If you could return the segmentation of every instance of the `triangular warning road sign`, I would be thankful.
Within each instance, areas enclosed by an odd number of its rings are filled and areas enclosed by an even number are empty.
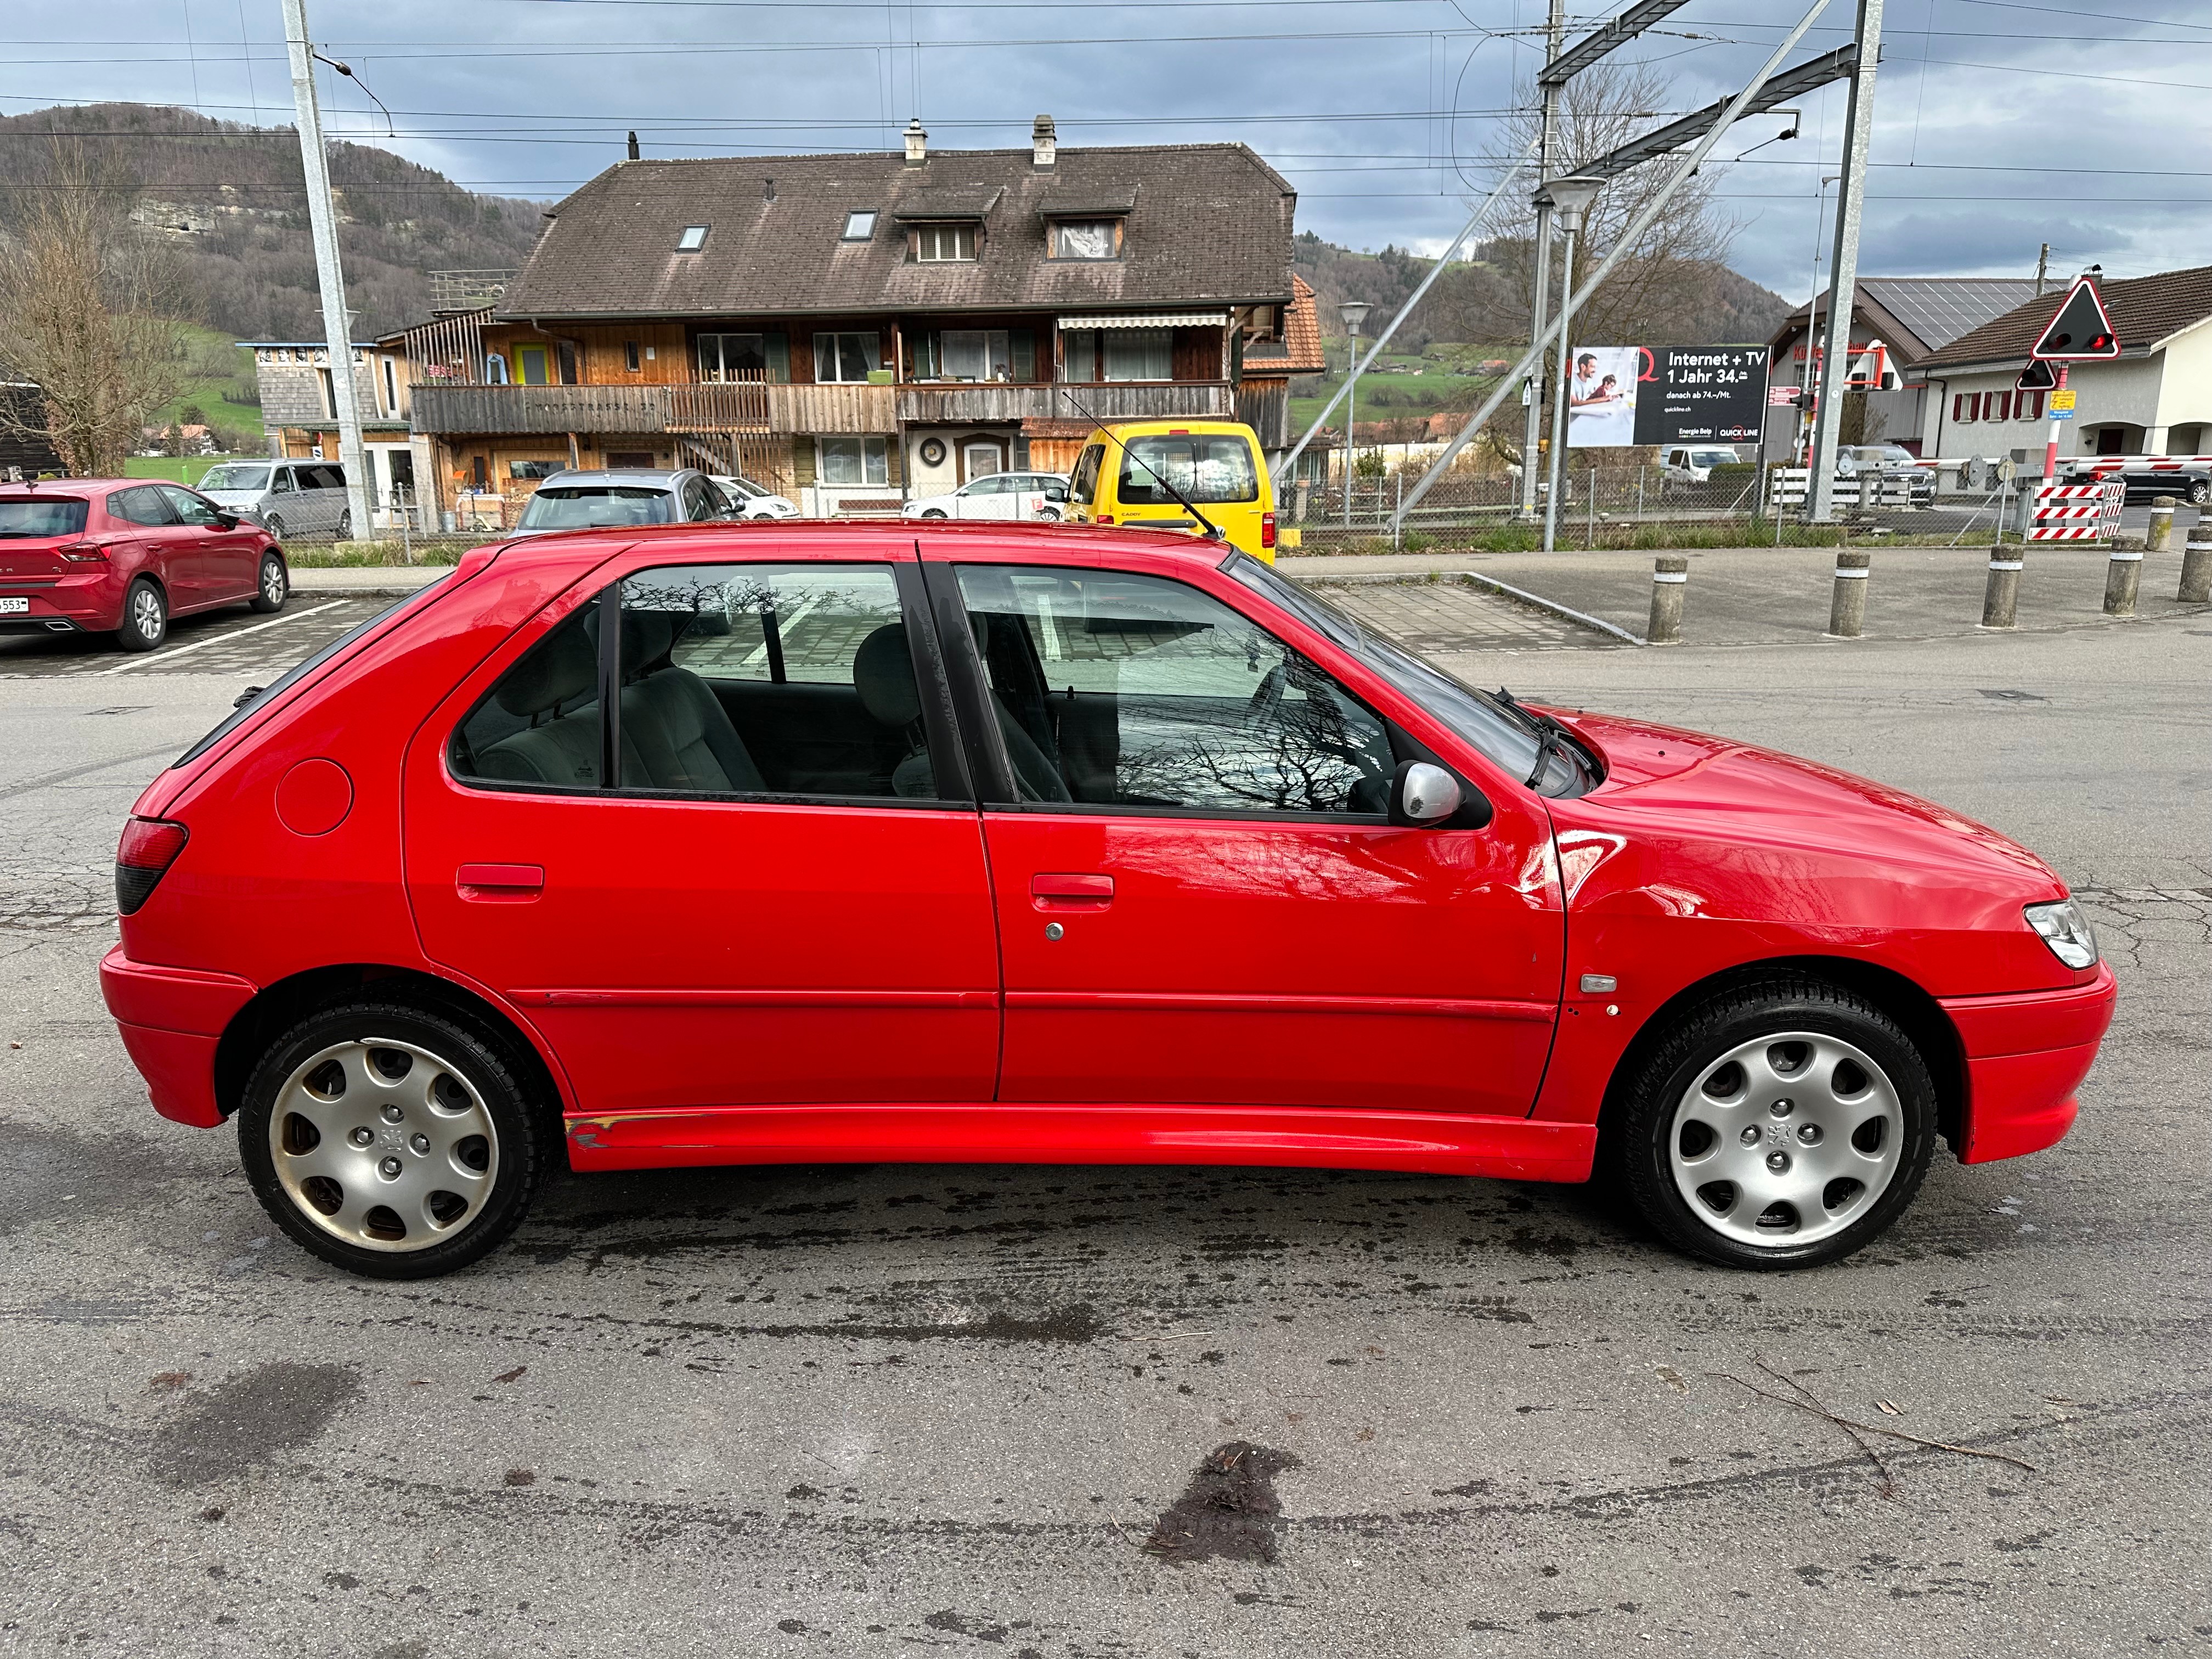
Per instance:
[[[2084,361],[2115,359],[2120,356],[2121,347],[2094,284],[2087,276],[2077,279],[2058,311],[2030,352],[2031,358],[2045,361]]]
[[[2033,361],[2015,380],[2015,389],[2022,391],[2054,390],[2057,385],[2056,374],[2045,362]]]

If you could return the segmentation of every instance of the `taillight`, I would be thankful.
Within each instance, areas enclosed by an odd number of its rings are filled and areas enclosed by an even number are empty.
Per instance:
[[[1094,522],[1100,525],[1113,525],[1115,521],[1115,515],[1107,514],[1100,514],[1095,515]]]
[[[184,848],[189,836],[185,825],[173,821],[134,817],[126,823],[116,854],[116,886],[118,913],[128,916],[142,907]]]
[[[63,547],[58,550],[61,557],[72,562],[108,562],[108,554],[104,547],[92,543],[81,543]]]
[[[1260,544],[1264,549],[1273,549],[1277,544],[1277,527],[1275,513],[1271,511],[1261,514]]]

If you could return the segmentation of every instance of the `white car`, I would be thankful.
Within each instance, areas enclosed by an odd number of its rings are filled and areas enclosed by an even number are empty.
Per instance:
[[[780,520],[801,517],[801,509],[797,503],[736,475],[709,475],[732,502],[732,516],[745,520]]]
[[[1703,483],[1708,482],[1714,466],[1738,465],[1741,458],[1733,447],[1713,446],[1672,448],[1662,453],[1659,475],[1666,482]]]
[[[902,511],[908,519],[1006,520],[1056,521],[1065,515],[1069,482],[1066,476],[1046,473],[1012,471],[981,476],[951,494],[909,500]]]

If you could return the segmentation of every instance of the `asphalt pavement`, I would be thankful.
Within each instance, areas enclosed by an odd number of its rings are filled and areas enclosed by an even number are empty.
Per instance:
[[[156,1119],[100,1006],[93,967],[113,937],[109,860],[135,792],[256,681],[343,618],[330,613],[142,668],[0,665],[0,1650],[343,1655],[382,1659],[629,1654],[1109,1656],[2059,1654],[2212,1651],[2212,1421],[2208,1048],[2212,1048],[2212,621],[2184,616],[2015,636],[1575,650],[1413,618],[1458,672],[1538,700],[1642,713],[1808,754],[1940,799],[2034,845],[2087,897],[2122,986],[2118,1017],[2069,1141],[2035,1158],[1968,1169],[1940,1158],[1913,1211],[1875,1248],[1832,1268],[1749,1278],[1673,1255],[1595,1190],[1389,1175],[1249,1170],[837,1166],[562,1177],[507,1249],[455,1279],[393,1286],[325,1270],[276,1236],[245,1188],[231,1137]],[[1875,1438],[1886,1474],[1847,1431],[1790,1401],[1798,1386],[1832,1413],[1963,1450]]]

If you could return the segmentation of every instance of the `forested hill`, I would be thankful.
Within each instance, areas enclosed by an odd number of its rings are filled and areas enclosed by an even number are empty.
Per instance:
[[[74,151],[102,188],[136,198],[135,219],[174,254],[179,313],[238,338],[319,338],[322,327],[297,137],[291,127],[260,128],[210,118],[176,106],[114,103],[52,108],[0,118],[0,237],[12,228],[18,194],[51,179],[63,155]],[[375,148],[335,142],[331,146],[331,178],[342,215],[340,240],[357,337],[367,337],[422,319],[428,310],[431,270],[516,268],[527,255],[539,231],[542,204],[477,195],[433,171]]]

